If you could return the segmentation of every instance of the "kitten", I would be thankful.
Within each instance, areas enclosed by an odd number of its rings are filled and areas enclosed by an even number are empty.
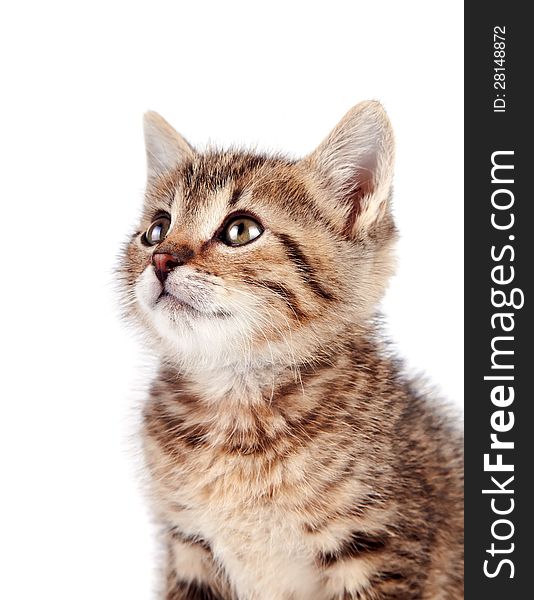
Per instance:
[[[308,600],[463,599],[462,442],[458,427],[435,402],[404,377],[379,336],[376,321],[377,307],[393,269],[392,249],[396,238],[390,203],[394,149],[391,125],[379,102],[355,105],[315,151],[299,161],[235,150],[198,152],[155,112],[144,117],[149,181],[140,226],[126,247],[121,270],[125,312],[142,330],[162,361],[144,410],[144,443],[157,517],[161,523],[167,551],[165,600]]]

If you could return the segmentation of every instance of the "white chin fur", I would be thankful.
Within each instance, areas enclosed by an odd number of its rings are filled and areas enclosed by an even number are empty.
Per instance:
[[[239,304],[234,303],[221,285],[214,285],[195,277],[194,270],[181,266],[179,274],[172,273],[166,286],[167,290],[182,299],[190,302],[201,313],[192,313],[178,306],[173,307],[171,302],[156,302],[161,292],[161,285],[157,279],[152,267],[147,267],[139,277],[135,287],[135,293],[138,304],[147,321],[164,343],[165,354],[169,354],[187,370],[214,368],[236,363],[249,364],[262,359],[253,350],[253,341],[263,337],[254,315],[259,311],[259,306],[253,306],[250,299],[246,299],[247,307],[240,298]],[[222,311],[228,312],[231,316],[217,316]],[[270,358],[273,350],[268,348],[267,352]]]

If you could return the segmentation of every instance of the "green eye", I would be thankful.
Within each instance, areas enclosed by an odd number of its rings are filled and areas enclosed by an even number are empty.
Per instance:
[[[224,228],[221,234],[221,240],[226,244],[230,246],[241,246],[249,243],[260,237],[264,230],[262,226],[257,221],[250,217],[246,216],[238,216],[229,221]]]
[[[170,226],[170,218],[166,216],[159,216],[150,226],[143,236],[143,240],[146,244],[151,246],[156,245],[162,242],[165,238],[169,230]]]

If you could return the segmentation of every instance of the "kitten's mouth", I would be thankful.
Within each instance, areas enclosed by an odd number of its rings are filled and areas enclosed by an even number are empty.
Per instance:
[[[185,300],[176,296],[169,292],[163,289],[156,300],[155,305],[166,305],[175,309],[182,310],[187,313],[194,316],[223,317],[225,318],[231,316],[230,312],[220,310],[213,312],[205,311],[201,311]]]
[[[174,295],[163,289],[160,294],[156,300],[156,305],[165,303],[176,308],[180,308],[192,314],[201,315],[202,312],[198,310],[189,303],[184,300],[179,298]]]

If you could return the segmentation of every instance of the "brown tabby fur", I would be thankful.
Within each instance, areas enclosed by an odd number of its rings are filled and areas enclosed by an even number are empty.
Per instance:
[[[150,112],[145,120],[149,173],[145,206],[139,229],[127,245],[121,271],[125,312],[130,320],[139,325],[162,360],[144,412],[144,444],[152,483],[154,507],[163,529],[167,551],[166,581],[162,596],[167,600],[402,600],[463,598],[462,443],[458,429],[435,399],[429,398],[407,379],[379,336],[375,310],[393,270],[391,253],[396,234],[390,210],[393,140],[389,122],[378,102],[355,106],[316,151],[301,161],[235,151],[197,153],[160,117]],[[228,247],[216,237],[227,215],[243,212],[256,218],[266,229],[257,240],[241,247]],[[156,250],[182,257],[164,284],[181,302],[158,300],[162,289],[150,261]],[[170,215],[173,223],[166,238],[154,248],[143,245],[142,234],[161,210]]]

